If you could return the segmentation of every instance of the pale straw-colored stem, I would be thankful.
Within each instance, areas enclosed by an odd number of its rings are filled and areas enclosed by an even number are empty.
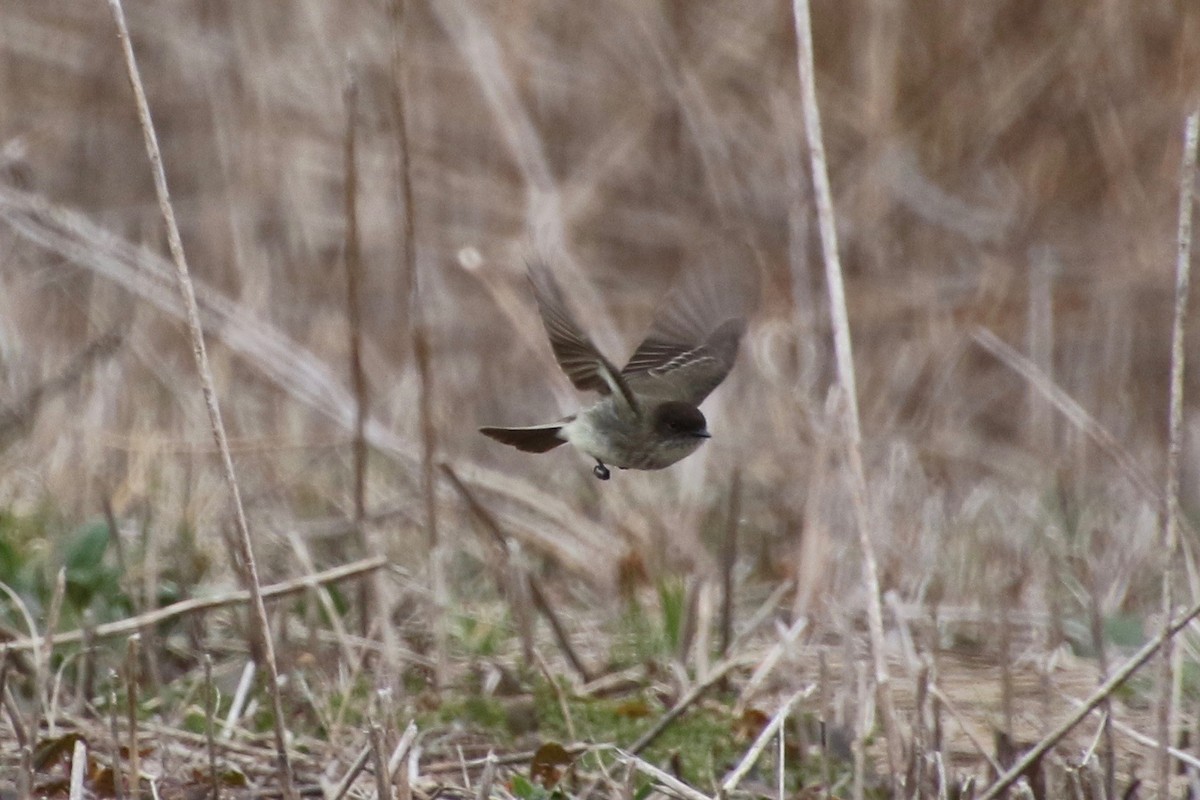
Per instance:
[[[871,534],[874,524],[862,453],[862,442],[853,357],[844,284],[838,251],[835,215],[821,128],[820,113],[816,95],[811,19],[808,0],[793,0],[793,12],[797,41],[797,58],[802,103],[830,305],[838,379],[845,409],[845,425],[848,435],[848,452],[859,541],[863,556],[869,632],[872,648],[875,681],[882,713],[890,770],[895,777],[903,774],[903,756],[885,656],[880,585]],[[900,792],[901,782],[898,778],[895,791]]]
[[[159,146],[120,0],[108,0],[116,25],[150,164],[159,206],[167,231],[168,244],[176,270],[177,283],[185,309],[188,330],[212,431],[230,493],[237,534],[236,540],[241,569],[234,565],[250,594],[252,627],[266,668],[273,713],[273,723],[280,787],[285,800],[291,800],[294,796],[278,670],[250,534],[204,341],[198,306],[169,194]]]

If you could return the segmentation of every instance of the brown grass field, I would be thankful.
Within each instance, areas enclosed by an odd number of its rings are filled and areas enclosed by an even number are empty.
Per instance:
[[[812,1],[815,74],[854,352],[866,495],[856,490],[801,100],[793,5],[783,2],[464,0],[126,0],[125,9],[200,312],[278,662],[282,722],[272,707],[231,497],[210,426],[117,28],[105,0],[0,1],[0,797],[285,797],[272,730],[284,731],[297,796],[419,798],[975,797],[1164,627],[1164,585],[1177,609],[1200,601],[1196,530],[1200,523],[1200,369],[1186,363],[1179,435],[1168,418],[1185,119],[1200,103],[1200,5],[1193,0]],[[669,286],[691,271],[755,272],[762,294],[732,375],[703,406],[714,437],[697,454],[662,472],[618,471],[601,483],[579,453],[521,454],[480,436],[477,426],[546,422],[585,403],[555,365],[524,276],[529,252],[544,252],[600,347],[618,363],[633,349]],[[1169,674],[1156,656],[1036,761],[1008,797],[1200,797],[1200,628],[1172,638]],[[1168,535],[1170,446],[1181,447],[1177,545]],[[878,569],[878,595],[864,575],[863,520]],[[775,716],[784,734],[756,754],[751,744]],[[882,604],[883,637],[869,635],[872,602]],[[1198,353],[1200,327],[1188,325],[1183,353]],[[722,783],[745,758],[746,777]]]

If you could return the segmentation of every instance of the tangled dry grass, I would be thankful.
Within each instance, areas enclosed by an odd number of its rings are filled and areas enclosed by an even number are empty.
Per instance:
[[[534,749],[534,739],[468,733],[431,714],[467,696],[493,697],[498,673],[559,688],[546,708],[568,708],[616,664],[642,666],[631,683],[670,706],[713,674],[724,583],[743,639],[712,702],[737,720],[815,685],[799,706],[852,745],[843,755],[798,724],[788,791],[860,792],[890,792],[866,658],[864,592],[827,304],[802,120],[791,4],[501,1],[243,3],[208,0],[126,8],[197,295],[264,584],[279,584],[382,554],[388,570],[270,604],[303,786],[333,785],[368,744],[371,719],[390,753],[412,719],[422,730],[406,791],[478,791],[488,752]],[[983,781],[1160,627],[1163,571],[1175,575],[1182,606],[1196,599],[1195,536],[1185,523],[1179,555],[1163,554],[1161,527],[1182,119],[1200,98],[1200,8],[1189,2],[821,2],[813,7],[816,72],[845,276],[889,656],[906,743],[909,791]],[[0,617],[8,642],[0,685],[0,764],[31,773],[20,746],[84,732],[97,764],[89,790],[104,795],[112,713],[135,697],[134,734],[164,742],[145,768],[184,794],[205,778],[203,653],[213,656],[222,699],[219,755],[257,787],[273,787],[261,688],[234,700],[242,665],[261,654],[237,605],[148,625],[143,614],[237,586],[232,514],[209,434],[134,105],[104,2],[0,0],[0,580],[13,589]],[[749,244],[765,287],[734,375],[705,405],[715,439],[672,470],[595,482],[587,463],[563,451],[536,458],[500,449],[476,434],[476,425],[534,423],[572,410],[578,401],[554,366],[524,284],[523,253],[542,247],[615,361],[630,351],[660,296],[682,271],[725,265],[734,239]],[[1105,708],[1112,739],[1091,716],[1044,764],[1038,796],[1068,784],[1095,798],[1153,777],[1152,672]],[[1196,741],[1196,645],[1178,638],[1172,745]],[[1186,374],[1182,497],[1185,522],[1200,503],[1196,370]],[[623,650],[632,607],[678,635],[669,647]],[[612,753],[603,751],[569,793],[624,790]],[[125,618],[143,619],[132,687],[125,644],[94,633]],[[54,629],[79,631],[78,642],[33,646]],[[354,176],[356,236],[348,237],[347,175]],[[632,743],[598,726],[593,747]],[[359,306],[347,306],[347,264],[353,262]],[[1196,763],[1177,756],[1181,792]],[[357,114],[348,124],[347,85],[354,78]],[[818,750],[831,773],[803,771]],[[350,791],[374,790],[369,768]],[[746,626],[768,595],[764,622]]]

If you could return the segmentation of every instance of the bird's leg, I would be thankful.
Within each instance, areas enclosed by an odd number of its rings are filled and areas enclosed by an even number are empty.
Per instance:
[[[605,464],[598,459],[596,459],[596,465],[593,469],[593,472],[596,477],[601,480],[608,480],[610,477],[610,470],[605,465]]]

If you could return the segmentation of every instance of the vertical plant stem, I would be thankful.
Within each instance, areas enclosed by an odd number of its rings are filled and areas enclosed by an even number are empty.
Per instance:
[[[42,724],[46,722],[48,729],[52,729],[53,720],[48,717],[51,711],[51,682],[54,639],[53,635],[58,623],[65,594],[65,567],[58,570],[45,625],[45,635],[39,651],[40,654],[35,663],[35,699],[30,733],[31,745],[36,748]]]
[[[33,774],[31,758],[32,748],[30,741],[31,734],[22,721],[20,712],[9,687],[5,684],[0,690],[0,703],[7,714],[20,755],[20,762],[17,780],[17,793],[20,798],[32,797]],[[8,656],[8,651],[5,651],[4,677],[7,678]]]
[[[68,800],[84,800],[84,780],[88,759],[86,742],[81,738],[75,740],[72,752]]]
[[[443,683],[447,667],[446,660],[447,634],[444,610],[447,604],[447,589],[444,560],[438,529],[435,463],[437,448],[436,428],[433,421],[434,387],[431,371],[429,334],[421,304],[419,274],[416,261],[414,230],[415,230],[405,75],[404,38],[408,25],[405,0],[393,0],[393,91],[398,127],[399,180],[402,206],[404,271],[408,281],[406,302],[412,337],[413,351],[418,371],[418,402],[422,447],[422,494],[424,507],[433,599],[433,629],[435,644],[435,680],[439,686]]]
[[[137,799],[140,795],[140,755],[138,743],[139,669],[139,652],[140,636],[134,635],[127,640],[126,667],[125,666],[127,690],[126,699],[127,723],[129,727],[128,738],[130,784],[131,796]]]
[[[272,700],[273,722],[280,787],[285,800],[293,800],[294,794],[277,665],[248,524],[241,498],[229,444],[217,397],[202,330],[197,302],[170,198],[157,137],[129,35],[121,0],[108,0],[117,29],[151,168],[160,211],[163,217],[179,289],[186,313],[187,325],[210,424],[231,498],[237,532],[236,549],[244,570],[234,569],[243,579],[251,598],[251,625],[268,674],[268,691]]]
[[[1090,617],[1091,631],[1096,653],[1101,683],[1109,677],[1110,665],[1107,643],[1104,636],[1103,617],[1100,605],[1100,596],[1101,590],[1098,570],[1093,567],[1089,576],[1090,590]],[[1103,760],[1105,797],[1113,797],[1115,788],[1115,761],[1116,755],[1112,729],[1113,723],[1112,716],[1114,709],[1107,697],[1100,706],[1103,715],[1102,722],[1101,756]]]
[[[94,613],[90,608],[84,610],[81,620],[82,638],[80,651],[81,655],[80,674],[76,694],[76,713],[82,712],[94,696],[96,659],[94,635],[95,621]]]
[[[124,543],[121,537],[119,525],[112,505],[111,498],[106,494],[102,499],[102,508],[109,531],[109,540],[112,544],[117,564],[118,574],[118,582],[133,602],[137,603],[137,593],[130,588],[124,585],[129,573],[124,547]],[[134,611],[140,614],[141,608],[135,606]]]
[[[848,449],[857,526],[864,563],[867,601],[867,613],[874,665],[874,676],[882,713],[890,771],[894,777],[902,774],[902,751],[884,650],[884,640],[880,589],[877,564],[871,539],[873,517],[862,455],[862,442],[852,350],[844,285],[838,252],[833,202],[821,130],[820,113],[816,94],[810,8],[808,0],[793,0],[793,12],[797,41],[798,68],[806,135],[809,149],[832,321],[838,379],[846,412],[845,423],[849,440]],[[901,780],[895,780],[893,790],[896,797],[902,794]]]
[[[392,796],[390,776],[387,769],[387,758],[384,748],[384,738],[382,728],[378,723],[372,722],[369,727],[369,737],[373,768],[376,781],[376,795],[379,800],[391,800]]]
[[[1029,254],[1029,292],[1027,316],[1027,347],[1030,360],[1051,380],[1054,375],[1053,277],[1056,266],[1052,253],[1047,249],[1036,249]],[[1026,386],[1027,426],[1026,434],[1030,446],[1036,450],[1054,447],[1054,419],[1052,407],[1034,385],[1030,384]]]
[[[1194,186],[1197,161],[1197,140],[1200,135],[1200,110],[1189,116],[1186,123],[1180,176],[1175,295],[1171,353],[1169,408],[1168,448],[1163,509],[1161,513],[1164,567],[1162,581],[1162,611],[1165,628],[1170,625],[1174,603],[1172,579],[1172,568],[1178,543],[1180,453],[1182,444],[1182,407],[1185,358],[1184,341],[1190,273],[1190,261]],[[1166,639],[1161,654],[1157,707],[1158,738],[1157,771],[1159,797],[1169,797],[1171,725],[1174,714],[1172,639]]]
[[[393,86],[392,97],[397,128],[396,153],[398,162],[396,187],[398,191],[401,214],[403,261],[402,265],[399,308],[406,308],[412,301],[414,294],[413,283],[416,279],[413,202],[408,125],[406,67],[403,48],[406,32],[406,0],[391,0],[392,45],[391,60]]]
[[[368,385],[361,354],[363,338],[360,289],[362,269],[357,200],[358,188],[357,156],[357,117],[358,85],[356,75],[351,71],[344,89],[344,100],[346,117],[345,152],[345,237],[343,258],[346,278],[349,364],[355,407],[353,442],[353,476],[354,526],[361,557],[369,556],[371,550],[365,527],[366,505],[367,446],[365,427],[368,414]],[[373,575],[359,582],[360,632],[365,639],[369,633]]]
[[[220,800],[220,779],[217,769],[217,759],[214,733],[215,727],[215,718],[218,712],[216,688],[212,677],[212,659],[210,654],[205,653],[203,657],[204,685],[205,732],[211,787],[211,800]]]
[[[529,574],[527,578],[532,601],[535,606],[547,621],[556,642],[568,663],[584,683],[591,681],[592,676],[573,646],[567,631],[545,594],[536,576]]]
[[[1015,738],[1014,721],[1014,691],[1012,669],[1012,630],[1006,591],[999,600],[997,612],[1000,618],[997,626],[999,631],[998,644],[1000,651],[1001,700],[1003,724],[1003,733],[1010,738]]]
[[[433,418],[433,389],[427,333],[423,321],[417,321],[414,342],[419,375],[419,405],[422,433],[422,493],[424,504],[433,601],[433,627],[435,643],[435,683],[440,687],[444,685],[448,669],[447,658],[447,633],[446,611],[448,604],[448,588],[446,579],[443,547],[439,536],[436,494],[436,478],[434,471],[437,443]],[[414,295],[418,283],[414,280]]]
[[[728,518],[721,550],[721,597],[719,658],[725,658],[733,638],[733,607],[734,573],[737,558],[741,496],[741,471],[734,471],[731,483]]]
[[[114,670],[109,673],[109,712],[111,747],[111,769],[116,800],[125,800],[125,791],[120,758],[120,744],[118,720],[119,716],[119,708],[116,689],[118,682],[117,672]]]

